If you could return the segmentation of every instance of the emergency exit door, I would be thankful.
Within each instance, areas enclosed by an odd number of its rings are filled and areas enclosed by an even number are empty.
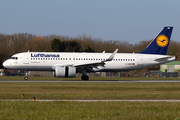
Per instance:
[[[25,54],[24,57],[24,64],[29,64],[29,58],[28,54]]]
[[[143,65],[143,56],[138,56],[138,65]]]

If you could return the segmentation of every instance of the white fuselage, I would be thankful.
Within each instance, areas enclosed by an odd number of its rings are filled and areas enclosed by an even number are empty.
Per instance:
[[[11,59],[6,60],[3,64],[3,66],[10,69],[14,69],[32,71],[54,71],[54,67],[58,65],[64,65],[73,66],[78,64],[94,62],[98,61],[102,61],[108,58],[111,54],[112,53],[70,53],[62,52],[64,53],[58,52],[23,52],[25,53],[20,53],[13,55]],[[175,60],[175,57],[173,56],[164,55],[146,54],[123,53],[117,53],[114,57],[112,61],[106,61],[104,65],[95,67],[90,71],[93,72],[115,72],[128,70],[132,70],[139,69],[151,66],[157,65]],[[168,59],[161,59],[155,60],[158,58],[167,58],[168,56]]]

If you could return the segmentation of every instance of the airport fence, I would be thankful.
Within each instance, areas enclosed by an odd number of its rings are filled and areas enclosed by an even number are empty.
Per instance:
[[[167,77],[179,77],[179,72],[169,72],[153,71],[146,71],[136,70],[132,70],[134,71],[120,72],[102,72],[92,73],[88,73],[86,74],[90,77],[143,77],[150,78]],[[37,77],[54,77],[54,72],[46,71],[29,71],[28,74],[28,76]],[[26,72],[26,71],[9,70],[5,70],[5,71],[2,72],[4,73],[0,73],[4,76],[25,76]],[[82,75],[81,73],[77,73],[76,75],[77,77],[81,77]]]

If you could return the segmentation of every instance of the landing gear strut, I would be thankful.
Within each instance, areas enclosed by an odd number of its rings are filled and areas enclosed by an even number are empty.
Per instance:
[[[81,78],[83,80],[89,80],[89,77],[86,75],[82,75]]]
[[[86,69],[82,69],[81,73],[82,73],[81,79],[84,80],[89,80],[89,78],[86,74]]]
[[[28,80],[28,70],[25,75],[24,80]]]

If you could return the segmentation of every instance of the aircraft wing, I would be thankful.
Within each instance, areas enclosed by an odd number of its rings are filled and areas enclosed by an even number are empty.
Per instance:
[[[91,68],[99,66],[104,66],[105,62],[112,61],[114,57],[118,50],[117,48],[111,55],[108,59],[101,61],[95,61],[91,62],[79,63],[74,64],[71,66],[78,67],[91,67]]]
[[[105,63],[101,61],[95,61],[93,62],[80,63],[74,64],[72,66],[76,67],[87,66],[103,66]]]

